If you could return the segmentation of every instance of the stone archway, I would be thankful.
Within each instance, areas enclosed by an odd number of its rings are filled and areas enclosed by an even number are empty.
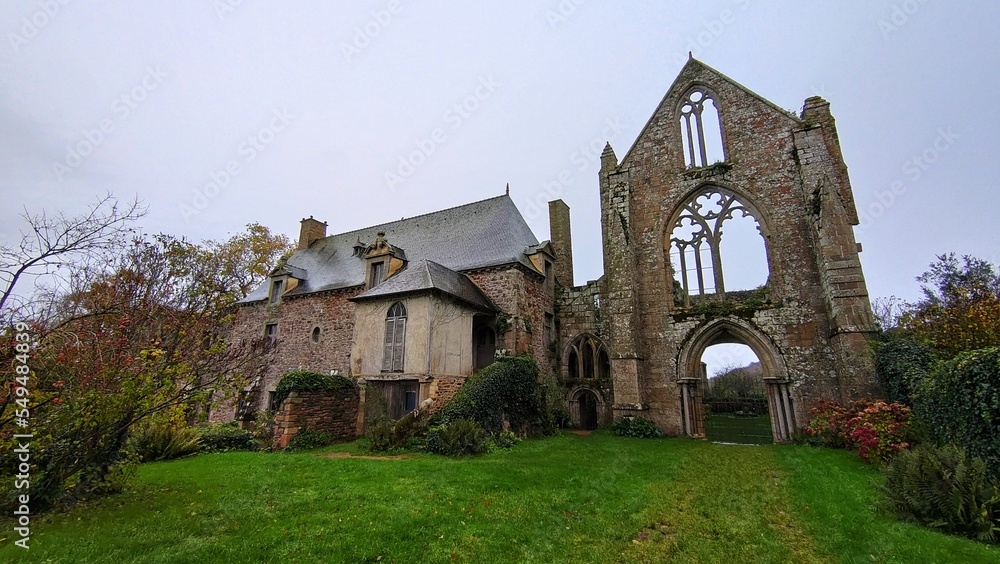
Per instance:
[[[737,318],[719,318],[695,330],[686,338],[677,360],[682,431],[684,435],[695,437],[705,437],[704,414],[701,401],[704,385],[704,376],[701,364],[702,355],[710,345],[737,342],[748,345],[761,363],[766,390],[768,407],[774,442],[784,442],[789,441],[795,430],[795,419],[789,389],[788,371],[781,353],[771,342],[762,331],[748,321]]]
[[[574,427],[586,430],[592,430],[597,428],[602,422],[602,414],[604,410],[604,403],[601,398],[600,394],[588,388],[580,388],[573,391],[569,394],[569,412],[570,420]]]

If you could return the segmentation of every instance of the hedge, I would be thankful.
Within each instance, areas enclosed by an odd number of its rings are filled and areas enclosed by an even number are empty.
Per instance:
[[[926,422],[938,440],[944,443],[954,442],[962,446],[970,455],[982,458],[993,476],[1000,476],[1000,387],[1000,346],[961,353],[952,360],[940,363],[932,375],[924,380],[916,392],[914,406],[917,415]]]
[[[539,370],[533,359],[526,356],[499,358],[492,364],[470,377],[438,414],[437,420],[443,424],[465,419],[476,421],[484,430],[492,434],[500,433],[503,429],[505,418],[513,430],[520,433],[526,432],[532,424],[542,419],[542,409],[538,384]]]

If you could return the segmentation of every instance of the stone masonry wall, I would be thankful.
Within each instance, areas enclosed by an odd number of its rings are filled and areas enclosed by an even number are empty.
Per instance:
[[[293,438],[306,429],[325,433],[335,440],[353,440],[361,434],[358,426],[359,394],[357,389],[349,388],[334,391],[314,392],[294,392],[282,402],[275,419],[273,448],[285,448]]]
[[[265,334],[265,325],[277,323],[277,345],[273,362],[257,389],[258,393],[256,400],[259,409],[267,409],[268,392],[274,389],[283,374],[292,370],[305,369],[327,374],[334,370],[344,375],[349,374],[349,357],[354,326],[354,303],[347,300],[361,291],[360,287],[298,297],[285,297],[277,304],[261,303],[239,307],[234,330],[234,338],[259,338]],[[218,411],[218,417],[233,417],[232,409]],[[320,327],[319,341],[314,342],[312,338],[313,329]]]

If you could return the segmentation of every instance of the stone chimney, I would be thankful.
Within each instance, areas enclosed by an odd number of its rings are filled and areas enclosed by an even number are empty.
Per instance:
[[[327,223],[316,220],[312,216],[301,220],[300,234],[297,249],[300,250],[308,248],[315,241],[326,237]]]
[[[549,202],[550,239],[556,258],[554,267],[555,277],[558,284],[564,287],[572,287],[574,282],[570,216],[570,208],[560,199]]]

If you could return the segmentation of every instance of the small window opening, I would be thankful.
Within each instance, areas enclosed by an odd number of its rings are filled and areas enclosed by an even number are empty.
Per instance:
[[[371,282],[370,287],[374,287],[383,281],[385,276],[384,271],[384,262],[376,262],[371,264]]]
[[[267,324],[265,327],[265,336],[272,344],[276,343],[277,339],[277,332],[278,324]]]
[[[271,290],[269,298],[269,303],[273,304],[278,303],[281,297],[283,286],[283,281],[279,279],[277,280],[273,280],[271,286]]]
[[[567,374],[569,378],[574,379],[580,377],[587,379],[599,378],[604,379],[611,378],[611,367],[610,358],[606,350],[599,340],[589,335],[583,335],[574,340],[567,355]]]
[[[311,338],[312,342],[317,343],[319,342],[321,335],[321,331],[320,327],[316,326],[318,327],[314,327],[311,333]]]

